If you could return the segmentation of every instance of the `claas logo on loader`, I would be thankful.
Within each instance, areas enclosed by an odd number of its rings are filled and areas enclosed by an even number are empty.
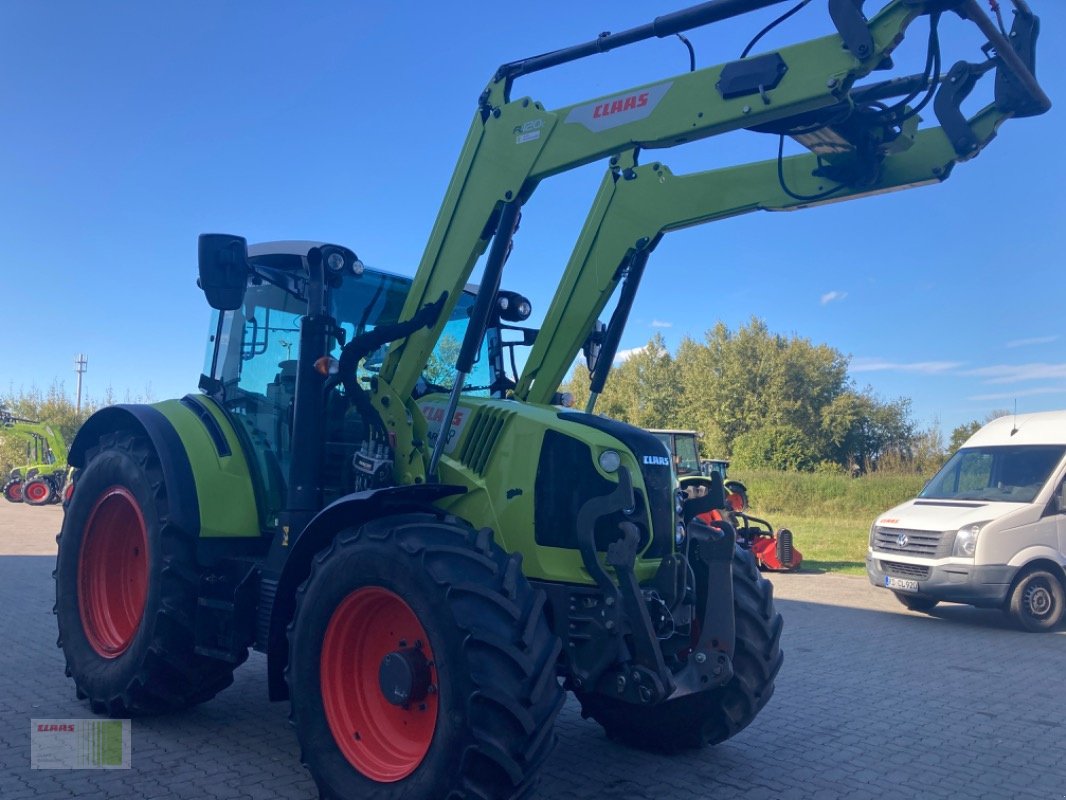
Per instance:
[[[592,118],[596,119],[646,106],[648,103],[649,96],[647,92],[643,92],[620,99],[599,104],[594,109]]]
[[[664,456],[653,456],[645,455],[643,458],[643,464],[651,466],[664,466],[669,467],[671,462],[669,458]]]

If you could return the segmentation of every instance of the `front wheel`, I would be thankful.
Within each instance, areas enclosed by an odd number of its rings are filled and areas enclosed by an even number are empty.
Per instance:
[[[1057,576],[1046,570],[1034,570],[1020,579],[1011,594],[1009,601],[1009,611],[1018,624],[1025,630],[1032,632],[1044,632],[1054,628],[1062,621],[1064,613],[1064,592],[1063,585]]]
[[[753,554],[736,546],[732,565],[736,635],[733,663],[734,675],[724,686],[666,701],[652,707],[638,706],[601,694],[577,693],[584,717],[591,717],[601,724],[609,737],[635,748],[659,752],[673,752],[719,743],[737,734],[753,720],[773,695],[775,679],[783,660],[779,644],[783,623],[774,606],[772,585],[759,574]]]
[[[324,798],[458,797],[509,798],[529,791],[554,742],[553,724],[564,698],[554,672],[561,646],[545,620],[543,594],[533,589],[521,572],[519,556],[505,554],[486,531],[476,532],[456,518],[410,514],[380,519],[338,536],[315,560],[312,571],[298,592],[295,614],[289,629],[290,659],[287,674],[295,726],[304,761]]]

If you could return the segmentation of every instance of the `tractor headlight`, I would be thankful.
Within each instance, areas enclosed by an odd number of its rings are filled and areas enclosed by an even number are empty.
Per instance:
[[[678,522],[675,531],[675,545],[680,546],[684,543],[686,536],[686,528],[682,522]]]
[[[613,473],[617,471],[621,464],[621,456],[616,450],[606,450],[600,453],[598,461],[601,468],[608,473]]]
[[[330,253],[329,253],[326,259],[326,265],[330,272],[339,273],[345,268],[345,261],[344,256],[340,253],[335,251]]]
[[[979,523],[966,526],[956,532],[952,555],[956,557],[970,558],[974,558],[980,532],[982,527],[985,523]]]

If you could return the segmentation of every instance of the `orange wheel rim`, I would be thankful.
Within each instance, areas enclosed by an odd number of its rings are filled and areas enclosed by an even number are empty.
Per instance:
[[[404,779],[416,770],[429,750],[436,727],[438,704],[433,656],[426,633],[416,614],[400,596],[382,587],[366,587],[351,592],[334,610],[325,633],[320,660],[320,679],[323,704],[329,728],[340,751],[352,766],[368,778],[380,782],[394,782]],[[378,673],[387,657],[396,657],[397,651],[413,649],[428,663],[428,689],[422,697],[403,706],[391,703],[383,691]]]
[[[126,487],[112,486],[100,496],[89,515],[84,531],[78,565],[78,590],[79,608],[83,629],[90,646],[103,658],[116,658],[128,649],[141,623],[147,596],[148,574],[147,530],[139,504]]]

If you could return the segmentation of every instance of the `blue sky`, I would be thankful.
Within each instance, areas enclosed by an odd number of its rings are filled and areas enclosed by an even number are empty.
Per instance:
[[[517,4],[214,2],[158,3],[9,1],[0,5],[0,96],[5,124],[0,131],[0,243],[6,345],[0,349],[0,392],[48,386],[58,378],[73,395],[75,353],[88,354],[87,395],[176,397],[194,389],[202,367],[208,309],[196,285],[196,236],[202,232],[237,232],[250,240],[319,239],[350,245],[367,263],[411,275],[417,263],[482,88],[498,64],[648,22],[682,5],[659,0]],[[1066,336],[1061,309],[1066,300],[1066,157],[1061,150],[1066,111],[1066,2],[1031,0],[1044,22],[1037,72],[1056,107],[1043,117],[1008,122],[989,148],[942,185],[788,214],[756,214],[668,235],[654,255],[621,347],[636,348],[660,331],[671,348],[722,321],[734,329],[756,314],[775,332],[807,337],[852,355],[851,378],[885,398],[912,397],[916,422],[950,428],[1000,407],[1029,411],[1066,407]],[[598,163],[543,183],[526,208],[504,285],[526,293],[543,313],[603,173]],[[552,109],[687,70],[687,53],[676,39],[655,40],[518,81],[514,96],[531,95]],[[679,173],[776,156],[776,138],[743,132],[651,155]],[[752,35],[788,5],[690,33],[701,67],[735,58]],[[817,0],[763,40],[766,50],[831,31],[824,2]],[[942,25],[946,64],[980,55],[967,27],[950,17]],[[924,59],[924,22],[897,53],[902,68],[918,72]]]

